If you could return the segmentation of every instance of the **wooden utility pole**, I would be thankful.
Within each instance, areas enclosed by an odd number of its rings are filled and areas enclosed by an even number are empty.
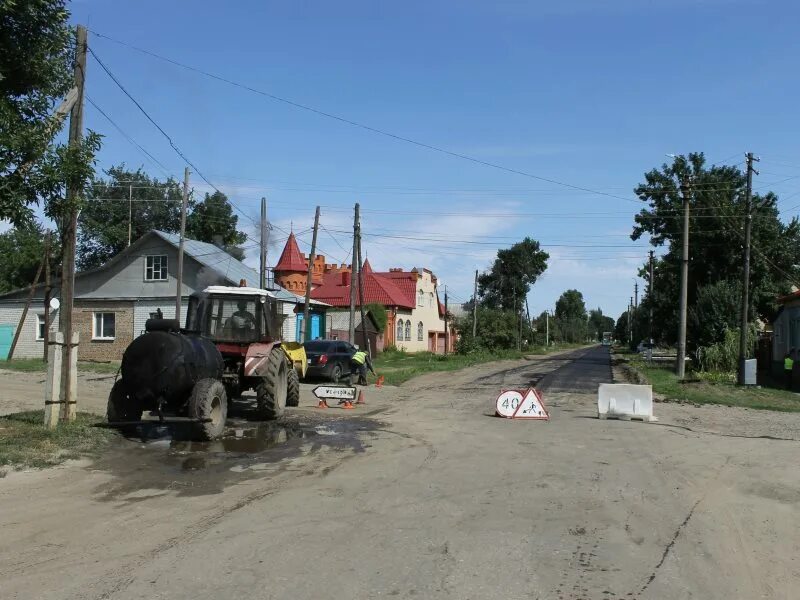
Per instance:
[[[128,243],[127,241],[128,248],[131,244],[132,238],[132,184],[129,184],[129,211],[128,234]]]
[[[309,257],[309,261],[307,275],[307,284],[305,298],[303,317],[303,341],[310,341],[311,329],[309,322],[310,310],[310,299],[313,281],[313,273],[314,263],[316,256],[316,250],[320,213],[320,207],[317,206],[315,212],[314,225],[313,229],[311,251]]]
[[[545,310],[546,320],[546,347],[549,347],[549,310]]]
[[[635,292],[634,297],[634,308],[638,308],[638,281],[635,281],[634,292]]]
[[[49,230],[45,237],[45,282],[44,305],[44,320],[43,343],[43,361],[47,364],[49,357],[50,327],[50,302],[52,290],[51,282],[50,263],[51,233]]]
[[[477,297],[478,283],[478,269],[475,272],[474,284],[473,303],[473,328],[472,332],[473,336],[473,340],[477,335],[477,309],[478,301]]]
[[[629,344],[632,344],[633,340],[633,334],[632,325],[633,321],[632,317],[632,313],[633,297],[631,297],[629,301],[628,312],[628,324],[629,340]]]
[[[348,340],[353,344],[355,340],[355,315],[356,293],[355,281],[357,265],[358,241],[360,223],[360,205],[356,202],[354,210],[353,242],[352,259],[350,283],[349,331],[348,332],[349,336]]]
[[[738,385],[745,385],[745,364],[748,357],[747,346],[747,337],[749,321],[749,287],[752,216],[752,177],[754,172],[753,161],[758,161],[750,151],[746,155],[747,173],[745,197],[745,235],[743,261],[740,337],[739,344],[739,364],[737,380]]]
[[[448,298],[447,287],[445,284],[444,289],[444,308],[445,306],[444,314],[445,336],[445,343],[444,354],[448,355],[449,337],[448,309]]]
[[[362,332],[363,349],[372,359],[371,347],[369,341],[365,316],[365,302],[363,268],[361,241],[361,232],[359,223],[357,248],[358,252],[357,260],[358,274],[358,290],[359,298],[358,302],[360,309]]]
[[[682,379],[685,375],[686,341],[688,290],[689,237],[691,180],[685,178],[681,183],[681,189],[683,204],[683,238],[680,299],[679,316],[679,329],[676,368],[676,375]]]
[[[649,250],[649,270],[648,293],[649,315],[648,337],[652,350],[653,338],[653,312],[654,300],[653,296],[654,282],[654,250]]]
[[[73,396],[73,389],[71,382],[74,378],[71,354],[73,347],[73,314],[75,265],[77,226],[79,203],[82,190],[70,185],[65,193],[69,212],[65,217],[63,233],[60,323],[64,342],[62,348],[63,355],[61,375],[61,420],[69,421],[76,412],[70,408],[77,401]],[[74,86],[77,91],[77,98],[71,109],[68,142],[70,147],[77,148],[82,141],[86,62],[88,47],[86,26],[78,25],[76,33],[76,52],[74,64]]]
[[[261,201],[260,237],[260,276],[259,283],[260,289],[266,289],[267,247],[267,237],[268,233],[267,224],[267,207],[266,198],[262,196]],[[316,227],[315,229],[315,239],[316,237]]]
[[[181,319],[182,291],[183,271],[184,248],[189,186],[190,171],[188,165],[185,169],[181,210],[180,236],[179,241],[177,274],[176,293],[176,304],[175,317],[180,327]]]
[[[47,254],[44,252],[32,284],[30,288],[28,297],[22,313],[7,356],[7,361],[11,361],[21,332],[24,328],[25,319],[26,319],[29,308],[33,300],[33,297],[45,263]]]

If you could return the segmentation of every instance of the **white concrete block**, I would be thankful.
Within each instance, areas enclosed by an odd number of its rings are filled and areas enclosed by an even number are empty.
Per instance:
[[[600,384],[598,391],[598,415],[599,419],[614,418],[629,420],[658,421],[653,413],[652,386],[648,385],[620,384]]]

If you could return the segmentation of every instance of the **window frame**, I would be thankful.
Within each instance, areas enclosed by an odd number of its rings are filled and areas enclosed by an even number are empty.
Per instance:
[[[417,341],[424,341],[424,325],[422,321],[419,321],[417,327]]]
[[[398,319],[397,324],[395,329],[396,331],[396,341],[403,341],[404,322],[403,319]]]
[[[36,318],[35,341],[44,341],[45,314],[40,313],[36,313]]]
[[[421,288],[418,293],[418,300],[417,307],[419,308],[423,308],[425,303],[424,300],[425,300],[425,296],[424,292]]]
[[[144,263],[144,281],[149,282],[159,282],[168,281],[168,255],[166,254],[146,255]],[[155,258],[159,259],[158,269],[159,274],[163,274],[163,277],[155,278],[156,269]],[[152,258],[152,264],[148,265],[151,261]],[[150,274],[148,277],[148,270]]]
[[[405,323],[405,334],[404,341],[411,341],[411,323],[410,319],[407,319]]]
[[[116,312],[112,311],[92,311],[92,341],[112,341],[116,340]],[[105,334],[105,321],[103,317],[106,315],[112,315],[114,323],[113,327],[114,329],[114,336],[99,335],[97,330],[98,320],[98,315],[102,315],[100,321],[103,330],[102,333]]]

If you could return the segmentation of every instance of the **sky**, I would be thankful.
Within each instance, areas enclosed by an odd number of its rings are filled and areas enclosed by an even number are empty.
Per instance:
[[[630,241],[634,214],[644,206],[632,192],[647,171],[669,160],[666,154],[703,151],[711,163],[742,164],[747,150],[761,157],[755,191],[774,190],[787,217],[798,213],[800,201],[800,156],[797,113],[800,5],[785,0],[564,0],[546,3],[531,0],[387,2],[341,0],[337,2],[241,0],[226,3],[208,0],[113,2],[106,0],[74,0],[71,21],[90,27],[89,46],[194,165],[190,181],[197,195],[216,188],[226,193],[240,213],[240,226],[256,241],[261,196],[267,197],[272,228],[268,262],[275,264],[288,231],[297,233],[303,251],[309,250],[315,205],[321,205],[320,251],[332,262],[350,262],[353,205],[360,202],[364,251],[375,269],[428,267],[446,284],[452,303],[469,300],[475,270],[489,269],[497,251],[530,235],[550,256],[547,269],[527,295],[531,315],[553,308],[563,290],[581,290],[588,306],[616,318],[625,310],[648,254],[648,240]],[[157,177],[182,179],[186,162],[90,55],[86,81],[88,98],[114,121],[114,126],[91,103],[86,106],[85,126],[104,135],[97,168],[125,163]],[[225,79],[239,86],[172,64],[117,42],[122,42]],[[257,252],[248,241],[248,264],[258,264]]]

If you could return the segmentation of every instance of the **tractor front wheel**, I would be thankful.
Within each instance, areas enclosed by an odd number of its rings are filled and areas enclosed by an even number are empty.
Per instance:
[[[293,368],[288,371],[287,395],[286,406],[295,407],[299,405],[300,387],[299,377],[297,371]]]
[[[287,401],[289,369],[284,351],[279,346],[272,349],[267,362],[265,374],[256,388],[258,410],[262,419],[276,419],[283,416]]]

